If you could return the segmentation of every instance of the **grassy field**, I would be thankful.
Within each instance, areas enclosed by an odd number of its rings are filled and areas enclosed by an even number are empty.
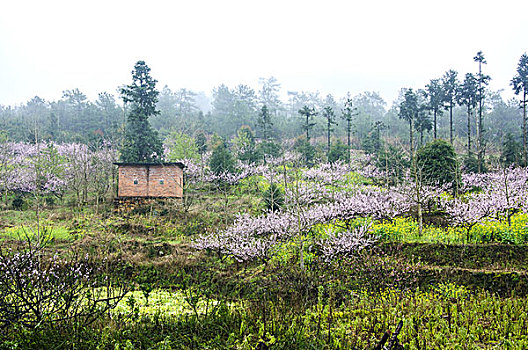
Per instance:
[[[75,253],[89,256],[92,263],[106,266],[105,275],[127,285],[129,291],[116,307],[92,323],[83,323],[83,318],[55,323],[43,323],[30,329],[19,324],[0,331],[0,349],[29,348],[126,349],[252,349],[265,345],[270,349],[373,349],[386,331],[393,332],[399,322],[404,322],[398,339],[405,349],[528,349],[528,280],[525,272],[528,266],[527,231],[528,215],[515,214],[510,227],[503,221],[489,221],[472,228],[469,243],[464,229],[427,224],[420,236],[415,218],[407,217],[373,223],[371,234],[379,240],[374,247],[356,256],[327,263],[310,248],[310,241],[320,235],[321,230],[315,229],[305,235],[304,270],[300,266],[296,245],[284,245],[276,256],[265,264],[254,262],[238,262],[231,258],[191,248],[195,236],[228,226],[240,209],[258,214],[261,205],[254,196],[231,194],[228,207],[218,198],[202,198],[185,211],[181,203],[134,208],[126,212],[115,212],[111,209],[71,208],[60,206],[46,208],[41,214],[40,234],[48,238],[45,251],[67,258]],[[2,249],[24,249],[27,240],[35,241],[35,214],[31,211],[4,210],[0,213]]]

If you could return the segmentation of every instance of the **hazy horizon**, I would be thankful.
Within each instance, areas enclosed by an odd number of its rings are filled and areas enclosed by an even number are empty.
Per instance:
[[[353,95],[366,91],[379,92],[389,107],[402,88],[423,88],[431,79],[440,77],[449,69],[457,70],[462,78],[466,72],[477,72],[477,66],[472,57],[482,49],[488,63],[483,69],[491,78],[490,90],[503,89],[505,99],[513,96],[509,83],[514,74],[520,56],[527,51],[522,22],[514,16],[528,10],[528,3],[521,1],[510,1],[499,5],[494,2],[471,1],[428,4],[420,1],[381,1],[357,4],[340,1],[317,2],[299,1],[257,3],[245,1],[212,1],[176,2],[154,1],[147,6],[138,1],[80,2],[54,0],[49,2],[31,1],[7,2],[0,23],[0,105],[18,105],[26,102],[36,95],[47,100],[61,99],[62,91],[77,88],[93,100],[104,90],[117,96],[116,88],[131,81],[130,73],[136,60],[146,60],[160,89],[166,84],[173,90],[184,88],[210,95],[213,88],[222,84],[232,87],[244,83],[257,90],[259,77],[275,77],[281,85],[282,96],[288,91],[319,91],[323,97],[330,92],[338,99],[349,92]]]

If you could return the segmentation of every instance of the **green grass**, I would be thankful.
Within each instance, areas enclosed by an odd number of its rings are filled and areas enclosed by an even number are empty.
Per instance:
[[[73,233],[69,228],[62,226],[43,225],[40,229],[40,234],[52,240],[61,241],[72,241],[76,239],[79,235]],[[0,238],[6,239],[17,240],[22,240],[33,239],[37,236],[37,231],[35,227],[25,226],[15,226],[6,228],[0,232]]]
[[[391,241],[419,243],[436,243],[455,244],[478,243],[488,243],[493,242],[515,244],[524,244],[528,243],[528,215],[523,213],[515,214],[511,219],[511,226],[504,220],[489,220],[478,224],[471,228],[469,235],[469,242],[467,239],[467,232],[465,228],[455,227],[450,227],[444,228],[431,225],[424,225],[422,233],[420,236],[417,221],[411,218],[396,218],[391,222],[375,223],[371,229],[374,235],[385,241]]]

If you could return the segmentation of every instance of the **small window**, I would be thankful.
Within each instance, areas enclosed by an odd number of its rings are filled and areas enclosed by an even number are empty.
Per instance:
[[[164,184],[164,180],[162,179],[163,180],[159,180],[160,185],[163,185]]]
[[[136,179],[133,181],[134,185],[137,185],[138,184],[138,180]]]

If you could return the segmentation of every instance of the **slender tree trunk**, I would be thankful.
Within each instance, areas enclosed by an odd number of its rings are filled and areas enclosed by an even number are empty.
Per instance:
[[[351,132],[351,120],[347,121],[347,143],[349,152],[350,152],[351,144],[351,140],[350,136]]]
[[[523,98],[523,148],[524,166],[528,166],[528,152],[526,149],[526,95],[528,91],[525,87],[524,91]]]
[[[471,109],[468,105],[467,114],[467,137],[468,143],[467,141],[468,156],[472,155],[471,154]]]
[[[412,160],[413,158],[413,136],[412,119],[409,120],[410,134],[410,154]]]
[[[482,129],[483,131],[482,122],[482,112],[483,92],[482,83],[483,81],[481,67],[482,62],[479,61],[479,113],[477,121],[477,146],[478,168],[478,172],[481,173],[482,171],[483,156],[482,145]]]
[[[477,119],[476,120],[476,147],[478,163],[478,173],[482,173],[482,165],[481,167],[482,159],[482,153],[481,148],[482,150],[481,139],[481,127],[482,123],[481,116],[481,98],[479,98],[479,115]]]
[[[308,142],[310,141],[309,134],[309,117],[307,114],[306,119],[306,138]]]
[[[453,144],[453,103],[451,103],[450,106],[449,110],[450,112],[450,142],[452,146]]]
[[[435,108],[433,111],[433,128],[434,138],[436,141],[437,137],[437,111]]]
[[[327,132],[327,156],[329,155],[331,143],[330,145],[331,128],[331,125],[330,121],[328,121]]]

